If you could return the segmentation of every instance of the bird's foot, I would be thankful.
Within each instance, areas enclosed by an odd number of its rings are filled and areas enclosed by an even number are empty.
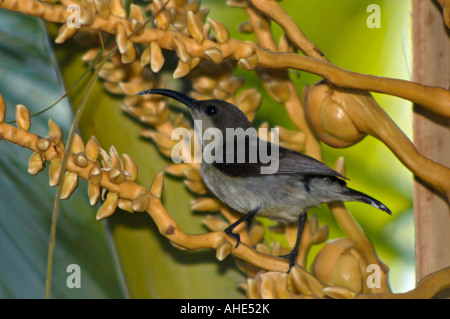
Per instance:
[[[239,245],[241,241],[240,240],[240,235],[236,233],[234,233],[233,234],[232,229],[226,228],[225,231],[226,234],[231,237],[235,239],[236,239],[237,243],[236,243],[235,247],[236,249]]]
[[[278,256],[280,257],[285,258],[289,260],[289,268],[287,272],[288,273],[289,273],[291,269],[295,264],[295,260],[297,256],[297,252],[293,250],[289,254],[283,255]]]

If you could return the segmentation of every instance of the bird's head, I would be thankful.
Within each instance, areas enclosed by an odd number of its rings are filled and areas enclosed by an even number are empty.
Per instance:
[[[177,91],[165,89],[150,89],[138,93],[138,95],[149,94],[158,94],[170,97],[181,102],[189,107],[191,113],[194,120],[201,120],[203,134],[207,128],[218,128],[224,133],[226,132],[226,128],[243,128],[244,130],[252,126],[244,113],[234,105],[225,101],[216,99],[204,100],[197,100]]]

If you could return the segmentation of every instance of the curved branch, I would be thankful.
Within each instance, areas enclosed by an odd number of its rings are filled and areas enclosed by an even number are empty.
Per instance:
[[[333,84],[340,87],[352,89],[356,89],[381,93],[400,97],[421,105],[433,112],[442,116],[450,118],[450,91],[439,87],[422,85],[417,83],[404,80],[381,77],[357,73],[342,69],[332,64],[320,60],[291,53],[275,53],[261,50],[257,50],[259,65],[263,67],[280,69],[287,68],[301,70],[316,74],[321,76]]]

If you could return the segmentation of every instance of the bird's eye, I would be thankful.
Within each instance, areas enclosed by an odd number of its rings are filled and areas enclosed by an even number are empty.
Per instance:
[[[209,105],[206,110],[206,114],[210,115],[210,116],[215,114],[217,111],[217,110],[216,106],[212,105]]]

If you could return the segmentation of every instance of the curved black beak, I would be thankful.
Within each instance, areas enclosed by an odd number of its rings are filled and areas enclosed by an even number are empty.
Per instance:
[[[136,94],[137,95],[152,94],[158,94],[170,97],[181,102],[186,105],[190,108],[196,108],[197,104],[197,100],[190,97],[182,93],[173,90],[165,89],[152,89],[148,90],[142,91]]]

